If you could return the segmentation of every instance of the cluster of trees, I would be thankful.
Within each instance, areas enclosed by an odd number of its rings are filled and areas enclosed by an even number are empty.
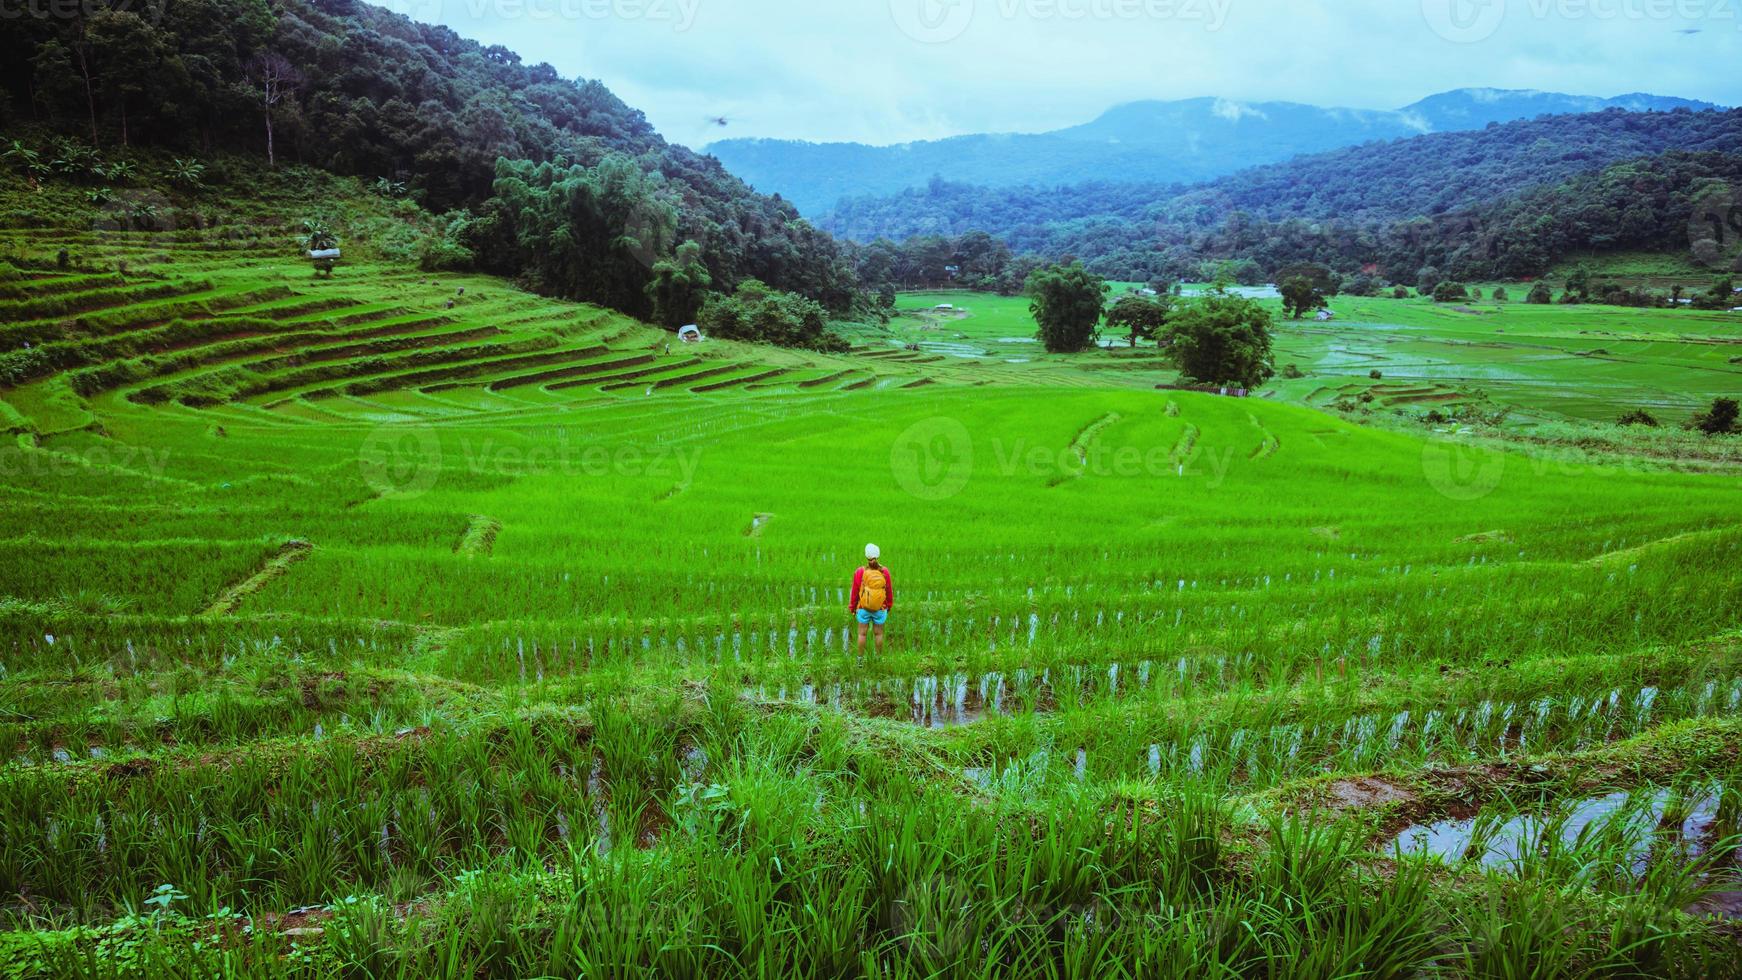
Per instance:
[[[563,79],[549,64],[525,65],[515,53],[354,0],[86,0],[82,3],[23,5],[0,32],[0,125],[77,135],[90,152],[112,159],[141,144],[190,153],[244,152],[378,180],[448,218],[448,234],[427,259],[434,266],[519,273],[539,289],[669,320],[700,309],[696,288],[726,290],[750,278],[810,298],[834,314],[852,310],[863,296],[851,263],[835,241],[779,199],[756,194],[713,159],[665,142],[643,117],[596,81]]]
[[[1106,327],[1127,338],[1133,348],[1139,340],[1152,339],[1187,379],[1204,384],[1257,388],[1274,376],[1272,344],[1273,317],[1262,304],[1227,292],[1219,283],[1200,299],[1184,300],[1165,293],[1150,296],[1139,292],[1127,293],[1106,308],[1107,283],[1078,262],[1041,267],[1030,274],[1025,287],[1041,341],[1049,352],[1076,352],[1095,345],[1104,316]]]
[[[1045,263],[1036,255],[1015,256],[1008,245],[985,231],[970,231],[957,236],[925,235],[913,236],[899,243],[883,237],[862,245],[847,243],[845,247],[858,279],[870,289],[914,289],[963,288],[1015,296],[1023,291],[1029,275]]]
[[[1569,252],[1611,249],[1691,249],[1714,264],[1733,260],[1742,217],[1733,200],[1711,209],[1714,191],[1742,182],[1742,112],[1613,112],[1547,117],[1461,133],[1444,133],[1296,158],[1195,186],[1099,183],[1053,188],[988,189],[934,180],[929,187],[886,197],[848,199],[822,224],[854,240],[959,234],[971,227],[991,232],[1018,253],[1078,257],[1096,274],[1130,280],[1191,276],[1205,259],[1248,259],[1267,271],[1307,260],[1350,272],[1373,265],[1395,280],[1432,265],[1463,281],[1536,277]]]
[[[727,339],[753,341],[826,351],[844,351],[849,344],[827,328],[827,311],[819,304],[803,296],[777,291],[756,280],[748,280],[739,284],[732,296],[712,294],[699,312],[698,323],[712,336]]]

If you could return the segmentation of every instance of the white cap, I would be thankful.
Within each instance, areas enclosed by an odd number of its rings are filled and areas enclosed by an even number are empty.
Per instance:
[[[865,548],[865,555],[867,559],[878,559],[880,556],[880,550],[876,544],[867,544]]]

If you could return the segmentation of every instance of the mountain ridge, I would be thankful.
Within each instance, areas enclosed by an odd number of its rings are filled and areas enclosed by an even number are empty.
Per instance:
[[[994,188],[1079,183],[1087,179],[1110,182],[1189,183],[1213,179],[1253,165],[1281,162],[1299,155],[1427,133],[1479,129],[1494,122],[1606,110],[1704,111],[1722,108],[1710,102],[1633,92],[1609,98],[1523,90],[1466,88],[1434,94],[1396,110],[1323,107],[1284,101],[1249,102],[1208,96],[1177,100],[1137,100],[1114,105],[1089,122],[1040,133],[982,133],[886,145],[765,139],[723,140],[704,149],[762,193],[778,194],[808,216],[823,215],[845,197],[895,193],[926,184],[933,176]]]

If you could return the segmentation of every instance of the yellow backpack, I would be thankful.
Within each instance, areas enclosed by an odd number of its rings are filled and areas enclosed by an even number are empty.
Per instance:
[[[863,571],[861,582],[858,607],[871,612],[877,612],[884,609],[888,600],[887,587],[888,583],[881,567],[875,568],[865,567]]]

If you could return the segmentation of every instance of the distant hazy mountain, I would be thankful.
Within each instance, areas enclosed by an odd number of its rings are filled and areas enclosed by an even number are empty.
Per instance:
[[[1326,108],[1287,102],[1244,103],[1215,98],[1133,102],[1114,107],[1090,123],[1042,134],[981,134],[890,146],[755,139],[726,140],[707,147],[728,169],[761,192],[781,194],[809,217],[828,212],[844,195],[889,194],[924,185],[933,177],[987,187],[1074,184],[1089,180],[1116,182],[1198,182],[1257,165],[1376,140],[1471,129],[1547,114],[1585,113],[1617,108],[1632,110],[1711,109],[1710,103],[1639,93],[1608,99],[1528,91],[1465,89],[1436,95],[1396,111]]]

